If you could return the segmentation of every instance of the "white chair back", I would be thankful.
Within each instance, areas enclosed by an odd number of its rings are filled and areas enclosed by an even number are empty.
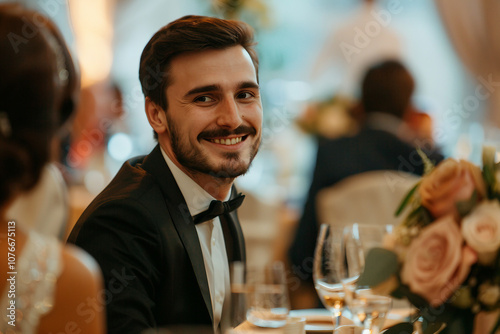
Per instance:
[[[327,223],[338,226],[345,226],[353,223],[374,224],[391,224],[396,225],[400,223],[404,216],[405,212],[398,217],[395,217],[395,213],[401,202],[410,189],[418,182],[419,177],[415,175],[404,172],[385,170],[361,173],[347,178],[336,184],[321,191],[317,197],[317,206],[319,223]]]

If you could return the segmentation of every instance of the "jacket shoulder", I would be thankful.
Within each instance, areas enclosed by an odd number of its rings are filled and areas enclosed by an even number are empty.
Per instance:
[[[123,164],[121,168],[112,180],[93,200],[83,212],[74,226],[72,231],[68,240],[70,242],[77,237],[84,224],[89,224],[98,217],[110,217],[109,221],[116,221],[121,217],[125,219],[133,217],[143,217],[142,224],[147,224],[148,219],[143,218],[151,217],[151,211],[160,208],[166,207],[156,205],[163,197],[161,190],[153,175],[144,170],[137,161],[129,160]]]

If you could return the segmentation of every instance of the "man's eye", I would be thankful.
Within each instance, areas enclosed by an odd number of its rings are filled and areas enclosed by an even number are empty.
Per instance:
[[[212,102],[215,100],[208,96],[200,96],[195,99],[196,102]]]
[[[245,99],[252,98],[253,96],[253,94],[249,92],[243,92],[238,94],[238,98]]]

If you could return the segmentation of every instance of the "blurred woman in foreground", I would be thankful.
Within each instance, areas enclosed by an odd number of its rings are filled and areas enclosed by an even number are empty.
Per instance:
[[[51,154],[51,142],[57,129],[68,76],[63,55],[67,47],[56,39],[46,25],[48,19],[35,12],[24,9],[17,5],[1,4],[0,9],[0,97],[0,307],[2,311],[0,323],[0,333],[16,333],[104,333],[104,305],[107,295],[103,289],[99,268],[90,256],[74,247],[63,246],[54,238],[43,236],[10,220],[6,212],[15,199],[36,185]]]

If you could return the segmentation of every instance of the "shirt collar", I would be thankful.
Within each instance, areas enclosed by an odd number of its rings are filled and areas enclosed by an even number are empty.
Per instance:
[[[366,124],[369,128],[373,129],[380,130],[393,134],[401,139],[405,139],[408,134],[412,132],[406,124],[402,120],[395,116],[386,113],[378,112],[368,112],[366,118]]]
[[[162,148],[160,147],[162,155],[171,171],[176,182],[181,191],[190,212],[192,216],[193,216],[205,210],[209,207],[211,201],[215,199],[191,178],[175,165]],[[230,197],[230,192],[225,199],[227,201]]]

